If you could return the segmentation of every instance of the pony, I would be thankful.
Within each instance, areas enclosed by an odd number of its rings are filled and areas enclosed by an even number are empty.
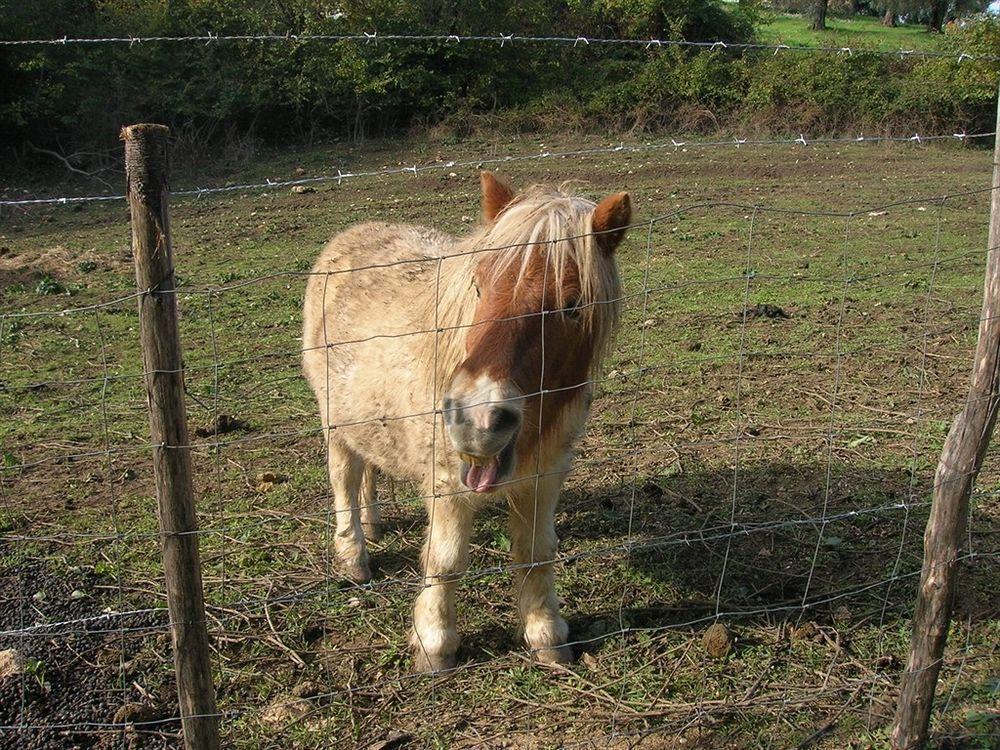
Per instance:
[[[553,565],[557,544],[553,512],[590,407],[592,385],[610,346],[618,322],[622,293],[615,252],[631,219],[630,196],[623,191],[595,203],[561,188],[534,187],[518,194],[489,171],[480,174],[483,222],[471,235],[459,239],[422,226],[373,222],[353,226],[329,240],[309,275],[303,311],[303,369],[317,400],[325,438],[336,522],[333,546],[342,574],[359,585],[373,578],[365,539],[378,540],[383,530],[375,498],[376,470],[420,485],[429,520],[421,561],[423,573],[409,637],[415,672],[453,669],[460,640],[456,626],[455,595],[458,580],[467,567],[474,515],[489,503],[506,500],[521,628],[528,647],[541,662],[568,662],[573,659],[554,587]]]

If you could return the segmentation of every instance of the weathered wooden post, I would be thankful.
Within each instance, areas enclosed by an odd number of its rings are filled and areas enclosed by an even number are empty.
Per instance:
[[[165,581],[171,625],[175,672],[185,745],[188,750],[217,750],[220,742],[206,626],[188,434],[168,210],[168,127],[152,124],[138,124],[123,128],[128,201],[131,213],[132,240],[139,304],[140,335],[153,449],[153,461]]]
[[[956,417],[944,444],[935,476],[933,501],[924,537],[924,557],[913,621],[910,653],[902,678],[891,742],[893,750],[913,750],[923,747],[926,742],[935,688],[940,670],[957,582],[957,562],[961,552],[972,484],[979,470],[993,431],[1000,400],[1000,240],[1000,136],[995,136],[994,163],[983,304],[970,388],[964,408]],[[1000,133],[1000,99],[998,95],[997,129]]]

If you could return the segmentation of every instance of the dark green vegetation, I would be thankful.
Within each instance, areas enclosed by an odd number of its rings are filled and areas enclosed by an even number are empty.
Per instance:
[[[502,128],[511,133],[574,129],[585,132],[657,131],[808,132],[814,135],[846,129],[872,131],[990,130],[1000,63],[900,58],[870,55],[899,33],[890,30],[886,36],[832,34],[809,42],[826,46],[851,46],[853,55],[715,49],[710,55],[685,49],[632,46],[426,41],[407,42],[293,41],[0,47],[0,140],[12,149],[3,158],[7,168],[47,161],[31,147],[56,151],[87,172],[107,165],[122,125],[140,121],[164,122],[174,129],[180,156],[197,163],[216,156],[245,157],[259,141],[309,141],[324,133],[363,138],[432,127],[460,135]],[[6,38],[244,34],[515,34],[738,42],[756,39],[774,43],[773,15],[754,2],[635,0],[423,3],[304,0],[212,0],[173,2],[102,0],[84,4],[69,0],[0,0],[0,25]],[[902,46],[976,55],[1000,54],[997,24],[981,19]]]
[[[991,169],[990,151],[953,145],[695,149],[517,163],[502,171],[515,184],[580,178],[588,196],[630,189],[641,221],[619,251],[629,304],[557,522],[561,542],[558,587],[580,658],[569,670],[531,666],[518,645],[509,575],[488,571],[508,561],[503,508],[485,513],[474,538],[472,571],[460,594],[463,670],[449,678],[409,677],[405,640],[424,515],[411,487],[382,481],[379,491],[389,529],[374,555],[381,569],[372,590],[350,589],[331,570],[327,486],[315,405],[299,370],[299,318],[305,271],[333,231],[373,217],[465,232],[478,215],[477,171],[446,166],[449,161],[600,145],[596,140],[496,138],[442,144],[420,141],[276,152],[231,179],[289,178],[386,165],[439,163],[441,171],[321,185],[306,195],[280,189],[174,201],[173,220],[192,428],[201,428],[195,459],[210,626],[228,744],[238,747],[365,747],[401,732],[413,747],[763,747],[882,748],[903,657],[934,462],[949,421],[962,402],[977,323],[987,219],[987,195]],[[0,574],[5,586],[0,631],[35,622],[162,605],[127,220],[123,204],[4,213],[0,229]],[[973,502],[969,540],[978,557],[966,563],[933,726],[938,747],[988,749],[995,741],[1000,632],[997,518],[1000,464],[990,453]],[[104,639],[72,638],[86,682],[73,683],[64,650],[41,642],[24,683],[33,722],[111,720],[103,707],[130,704],[117,720],[173,716],[168,644],[161,619],[147,615],[107,623]],[[724,659],[706,656],[701,635],[717,613],[738,638]],[[51,708],[75,683],[100,693],[73,716]],[[213,438],[218,413],[246,423]],[[97,311],[29,316],[118,299]],[[175,185],[207,184],[205,175],[178,173]],[[852,210],[856,217],[805,215],[799,212]],[[73,732],[76,743],[98,742],[102,733]],[[136,739],[154,746],[161,739],[145,730]],[[14,718],[20,700],[0,700]],[[26,642],[0,636],[0,649]]]

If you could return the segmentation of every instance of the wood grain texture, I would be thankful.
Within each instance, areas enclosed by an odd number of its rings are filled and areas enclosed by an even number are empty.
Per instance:
[[[123,128],[128,200],[131,213],[133,252],[139,301],[140,336],[149,413],[162,554],[172,636],[175,671],[185,746],[189,750],[217,750],[220,744],[205,615],[185,401],[182,355],[177,322],[177,311],[168,206],[168,129],[161,125],[140,124]]]

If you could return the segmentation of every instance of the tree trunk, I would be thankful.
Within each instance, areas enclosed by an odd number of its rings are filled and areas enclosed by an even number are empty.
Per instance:
[[[932,32],[942,32],[947,13],[948,5],[948,0],[932,0],[930,7],[930,17],[928,23],[928,30]]]
[[[826,30],[826,20],[828,0],[816,0],[813,12],[813,17],[811,25],[811,30]]]
[[[896,19],[895,14],[891,8],[890,8],[885,11],[882,20],[882,25],[886,27],[896,27]]]

